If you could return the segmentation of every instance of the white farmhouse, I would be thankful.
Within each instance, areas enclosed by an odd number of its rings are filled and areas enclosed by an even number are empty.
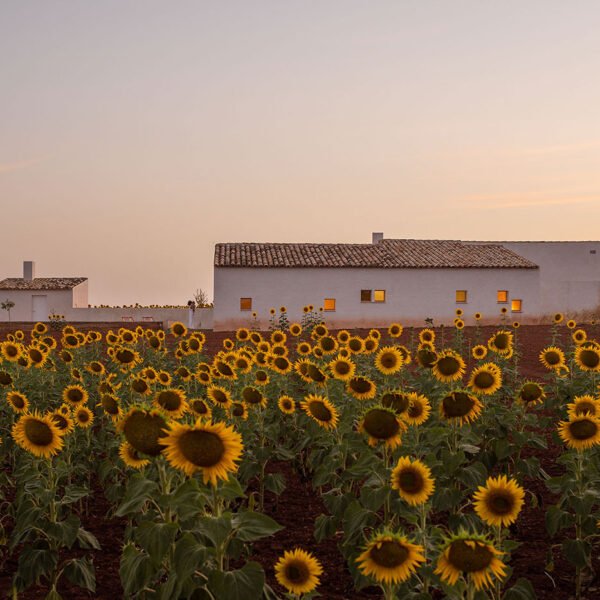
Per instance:
[[[525,321],[556,305],[541,298],[551,287],[537,261],[502,243],[441,240],[385,239],[381,233],[375,233],[371,244],[251,243],[225,243],[216,245],[214,267],[214,330],[228,330],[254,323],[251,314],[256,311],[260,327],[268,323],[270,307],[286,306],[291,320],[300,320],[303,306],[309,304],[323,308],[326,322],[333,327],[382,327],[396,320],[406,324],[423,324],[424,319],[432,318],[438,323],[451,324],[457,308],[462,308],[469,317],[479,312],[496,320],[503,306],[514,319]],[[584,276],[596,284],[589,284],[589,293],[598,305],[600,286],[600,278],[597,273]],[[528,252],[533,253],[534,246],[528,246]]]
[[[9,301],[15,304],[10,311],[10,320],[15,321],[47,321],[51,314],[65,315],[71,313],[73,308],[88,308],[88,280],[84,277],[35,277],[35,263],[31,261],[25,261],[22,278],[6,278],[0,282],[0,304]],[[0,310],[0,321],[8,321],[9,315],[8,310]]]

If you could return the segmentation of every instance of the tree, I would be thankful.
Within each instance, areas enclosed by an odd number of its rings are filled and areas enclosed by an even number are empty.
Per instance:
[[[8,320],[10,323],[10,313],[11,309],[16,305],[13,301],[7,299],[4,302],[0,303],[0,307],[2,310],[6,310],[8,313]]]
[[[205,291],[201,289],[197,289],[194,295],[194,299],[196,304],[196,308],[201,308],[205,307],[209,305],[208,295]]]

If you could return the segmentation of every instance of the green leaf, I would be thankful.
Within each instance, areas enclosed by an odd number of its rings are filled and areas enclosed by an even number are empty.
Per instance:
[[[330,537],[335,533],[337,529],[336,522],[337,521],[336,517],[320,514],[315,521],[314,534],[315,539],[319,542]]]
[[[271,518],[259,512],[245,511],[236,514],[232,520],[233,527],[236,531],[237,538],[242,541],[254,541],[272,535],[284,528]]]
[[[344,513],[344,530],[346,541],[349,542],[352,538],[358,534],[362,534],[363,529],[368,525],[374,524],[375,519],[375,515],[370,511],[362,507],[359,502],[356,500],[349,504]]]
[[[124,594],[126,597],[130,596],[143,589],[150,580],[154,572],[151,560],[147,554],[140,550],[132,543],[128,543],[124,548],[122,553],[119,572]]]
[[[245,498],[244,490],[242,488],[237,478],[231,475],[227,481],[219,488],[219,495],[227,500],[234,500],[240,498]]]
[[[135,530],[135,540],[139,545],[150,557],[155,567],[159,567],[170,546],[174,540],[178,530],[178,525],[174,523],[156,523],[147,521],[140,524]]]
[[[167,497],[166,501],[171,508],[176,511],[181,520],[186,520],[197,516],[203,512],[206,498],[196,479],[188,479],[177,488],[174,493]]]
[[[562,545],[563,552],[568,561],[577,567],[591,566],[591,546],[588,542],[581,540],[566,540]]]
[[[77,537],[80,527],[80,520],[74,514],[70,514],[65,520],[54,523],[48,523],[45,528],[47,535],[52,538],[59,541],[64,546],[68,548],[72,547]]]
[[[390,493],[390,489],[387,485],[376,488],[363,486],[360,493],[360,502],[365,508],[374,512],[378,511],[383,506],[386,499]]]
[[[198,524],[197,531],[211,541],[213,546],[217,548],[222,544],[232,531],[232,522],[231,513],[225,513],[219,517],[205,516],[198,519]]]
[[[25,546],[19,555],[18,572],[25,586],[28,587],[34,583],[42,576],[49,576],[56,570],[58,559],[57,553],[48,549],[38,549]]]
[[[86,558],[81,558],[79,559],[72,559],[67,562],[64,568],[64,573],[71,583],[95,593],[96,586],[95,571],[92,561]]]
[[[265,478],[265,489],[279,496],[285,489],[286,485],[285,481],[285,477],[280,473],[269,473]]]
[[[213,571],[209,577],[209,588],[215,597],[230,600],[261,600],[263,589],[265,582],[265,576],[262,568],[257,562],[248,562],[245,566],[238,570],[225,572],[217,571]]]
[[[187,532],[176,542],[173,559],[173,569],[178,579],[179,583],[183,586],[186,580],[193,574],[196,569],[200,569],[205,561],[207,556],[207,550],[205,546],[198,542],[192,534]]]
[[[63,600],[63,598],[57,591],[53,589],[45,596],[44,600]]]
[[[553,537],[562,529],[570,525],[572,521],[572,516],[568,513],[555,506],[550,506],[546,512],[545,517],[546,528],[549,535]]]
[[[519,578],[514,586],[507,590],[502,597],[502,600],[536,600],[536,595],[533,586],[526,578]]]
[[[147,479],[142,474],[136,474],[130,480],[122,502],[115,513],[119,518],[130,514],[139,512],[143,506],[147,501],[158,493],[158,487],[157,483]]]
[[[101,548],[100,544],[95,535],[88,531],[82,527],[79,527],[77,534],[77,541],[80,547],[86,549],[91,549],[100,550]]]
[[[73,503],[85,497],[89,494],[89,490],[87,488],[79,486],[72,485],[66,487],[63,495],[59,502],[61,505],[65,505]]]

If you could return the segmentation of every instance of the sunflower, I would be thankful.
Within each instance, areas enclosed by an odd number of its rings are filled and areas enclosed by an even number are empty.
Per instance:
[[[393,390],[384,393],[381,397],[381,405],[386,408],[393,410],[396,415],[402,415],[409,409],[409,401],[408,394],[400,390]]]
[[[6,371],[0,371],[0,385],[3,386],[9,386],[13,384],[13,378],[11,374]]]
[[[384,531],[372,536],[362,553],[356,559],[359,569],[363,575],[373,577],[377,582],[394,585],[408,580],[425,560],[423,547],[409,542],[405,536]]]
[[[115,347],[114,352],[112,355],[113,360],[120,365],[122,370],[132,369],[141,360],[138,352],[123,346]]]
[[[397,323],[394,323],[390,324],[387,331],[388,331],[388,335],[393,338],[397,338],[401,336],[403,331],[403,327],[401,324]]]
[[[167,433],[167,422],[157,409],[150,411],[138,408],[133,408],[118,422],[118,429],[123,432],[126,440],[136,451],[149,456],[158,456],[161,452],[163,448],[163,440]]]
[[[152,393],[152,389],[146,380],[140,377],[138,377],[131,380],[131,389],[135,392],[141,395],[148,395]]]
[[[167,434],[161,441],[164,446],[163,452],[170,464],[175,468],[181,470],[190,477],[200,470],[205,484],[209,482],[215,487],[219,479],[227,480],[230,473],[238,471],[236,463],[240,460],[243,449],[241,436],[232,427],[220,422],[198,420],[194,425],[171,423]]]
[[[564,320],[564,316],[562,313],[558,312],[559,313],[555,313],[553,317],[553,321],[555,324],[559,324],[560,323]]]
[[[565,364],[565,356],[563,351],[559,348],[555,346],[551,346],[542,350],[539,356],[539,358],[544,367],[550,370],[556,369],[560,367]]]
[[[566,324],[569,329],[575,329],[577,325],[576,321],[572,319],[569,319]]]
[[[587,340],[587,333],[582,329],[578,329],[572,333],[572,340],[573,340],[575,344],[579,345],[583,343]]]
[[[437,360],[438,356],[434,348],[431,344],[424,342],[426,343],[421,343],[416,353],[416,359],[419,365],[424,368],[428,369],[432,369],[434,365]]]
[[[366,433],[368,437],[368,445],[375,446],[382,441],[387,448],[393,450],[401,444],[401,433],[406,430],[406,426],[392,409],[381,406],[375,406],[365,412],[358,426],[358,431],[362,433]]]
[[[289,351],[286,345],[282,344],[274,344],[271,349],[271,354],[274,356],[278,356],[287,357],[289,353]]]
[[[298,596],[302,594],[309,593],[315,590],[319,583],[319,577],[323,571],[321,564],[312,554],[296,547],[293,551],[285,551],[283,556],[281,556],[275,566],[275,575],[278,582],[282,586],[289,592]]]
[[[482,316],[483,315],[479,312],[476,312],[474,315],[474,319],[477,321],[481,320]]]
[[[18,414],[22,414],[26,413],[29,405],[29,402],[25,394],[17,391],[9,391],[6,397],[6,400],[11,407],[14,412]]]
[[[448,349],[441,352],[433,366],[432,371],[434,376],[441,382],[451,382],[459,380],[463,377],[466,367],[465,362],[459,354],[453,350]]]
[[[374,382],[367,378],[362,376],[355,376],[346,381],[346,391],[358,400],[368,400],[374,398],[376,394],[376,386]]]
[[[101,362],[97,361],[92,361],[87,365],[86,366],[86,370],[92,374],[95,375],[100,375],[105,374],[106,370],[104,366]]]
[[[469,379],[468,385],[475,393],[485,395],[492,395],[502,387],[502,374],[500,368],[494,363],[488,362],[474,369],[473,370]]]
[[[433,492],[435,487],[435,482],[428,467],[418,459],[412,460],[408,457],[401,457],[391,473],[391,488],[398,491],[399,496],[409,504],[413,506],[426,503]]]
[[[182,337],[186,335],[187,333],[187,327],[182,323],[178,321],[176,321],[171,324],[170,329],[171,333],[175,336],[178,337]]]
[[[478,418],[481,413],[483,405],[477,397],[465,391],[455,391],[444,397],[440,405],[440,414],[442,418],[456,423],[462,425],[472,422]]]
[[[506,527],[515,522],[524,502],[525,493],[523,489],[516,481],[508,479],[504,474],[495,478],[491,477],[487,479],[485,486],[480,486],[473,496],[475,511],[484,522],[493,527]]]
[[[205,385],[205,386],[210,384],[212,380],[212,377],[210,373],[203,371],[201,371],[196,374],[195,378],[200,384]]]
[[[329,334],[329,331],[327,327],[322,323],[315,326],[312,333],[313,338],[316,339],[320,338]]]
[[[457,330],[461,330],[464,329],[465,325],[464,321],[461,319],[457,318],[454,322],[455,327]]]
[[[336,336],[339,343],[343,345],[347,344],[348,340],[350,339],[351,335],[349,331],[345,329],[341,329],[343,330],[338,331],[337,336]]]
[[[364,347],[363,352],[366,354],[370,354],[374,353],[377,349],[379,345],[379,340],[369,336],[364,341]]]
[[[225,408],[229,408],[232,401],[230,392],[226,389],[220,386],[214,385],[210,385],[207,389],[206,393],[208,398],[216,405]]]
[[[575,353],[575,361],[580,370],[585,371],[597,372],[600,371],[600,350],[591,346],[577,346]]]
[[[352,354],[360,354],[364,352],[364,343],[363,339],[357,336],[352,336],[348,341],[347,347]]]
[[[343,381],[347,381],[353,377],[356,369],[356,365],[351,359],[339,357],[329,362],[328,366],[333,378]]]
[[[177,388],[167,388],[157,392],[154,397],[153,402],[155,406],[165,412],[170,418],[177,419],[181,418],[188,410],[185,391]]]
[[[295,414],[296,404],[294,399],[286,395],[284,395],[279,398],[278,402],[278,406],[281,412],[285,414]]]
[[[296,350],[297,351],[299,355],[304,356],[310,355],[312,352],[312,347],[310,343],[306,342],[302,342],[297,345]]]
[[[62,393],[62,400],[66,403],[72,406],[78,406],[86,404],[89,397],[88,392],[80,385],[76,384],[74,385],[70,385],[65,388]]]
[[[30,362],[34,367],[39,368],[43,367],[48,357],[48,354],[39,348],[34,346],[31,346],[26,349],[25,353],[28,358]]]
[[[241,395],[244,402],[248,405],[252,407],[262,408],[266,408],[268,403],[268,399],[257,387],[248,386],[243,389]]]
[[[67,363],[71,363],[73,360],[73,354],[67,350],[62,350],[59,354],[60,357],[63,362]]]
[[[212,409],[204,399],[200,398],[189,399],[188,403],[189,409],[198,417],[210,419],[212,415]]]
[[[327,355],[335,353],[338,347],[338,341],[333,337],[329,335],[320,338],[317,343],[319,348],[320,348],[324,355]]]
[[[581,451],[596,445],[600,444],[600,420],[596,417],[585,415],[575,417],[568,421],[560,421],[558,429],[559,435],[569,448],[575,449]]]
[[[21,345],[10,341],[0,343],[0,352],[2,356],[6,361],[13,362],[17,362],[22,354],[22,349]]]
[[[229,408],[229,416],[232,418],[240,418],[247,421],[248,415],[248,410],[246,404],[242,402],[232,402]]]
[[[506,330],[499,330],[493,335],[489,338],[488,343],[488,348],[492,351],[502,355],[503,355],[511,350],[513,342],[513,332]]]
[[[127,466],[137,469],[141,469],[150,463],[148,459],[143,457],[133,446],[126,441],[123,441],[119,449],[119,456]]]
[[[269,383],[270,379],[269,375],[266,370],[262,369],[259,369],[255,371],[255,376],[254,380],[255,384],[262,386],[266,386]]]
[[[108,415],[114,420],[118,419],[121,415],[121,409],[118,397],[110,393],[106,393],[101,396],[99,405],[103,408],[104,412]]]
[[[322,396],[310,394],[301,403],[301,407],[306,413],[310,417],[323,428],[331,430],[336,428],[338,420],[338,412],[328,399]]]
[[[503,555],[484,536],[462,532],[445,541],[442,551],[439,557],[435,573],[439,575],[443,581],[454,586],[462,574],[472,580],[477,590],[490,586],[493,582],[493,576],[502,579],[506,574],[506,566],[498,557]]]
[[[533,406],[542,403],[545,398],[545,394],[542,386],[536,382],[530,381],[526,381],[521,387],[517,397],[518,402],[527,406]]]
[[[192,378],[192,374],[189,369],[185,366],[180,366],[175,370],[175,374],[185,382],[189,382]]]
[[[74,430],[75,423],[69,414],[65,414],[59,408],[49,413],[50,418],[55,425],[60,431],[62,435],[70,433]]]
[[[12,428],[12,437],[16,444],[35,456],[43,458],[49,458],[57,454],[63,448],[63,437],[61,432],[49,415],[42,416],[36,411],[22,415]]]
[[[391,375],[399,371],[403,365],[403,358],[401,353],[393,346],[387,346],[381,348],[377,353],[374,363],[378,371],[384,375]]]
[[[421,394],[414,392],[408,393],[409,406],[407,411],[403,414],[403,418],[408,425],[419,426],[428,420],[431,412],[431,406],[427,397]]]
[[[595,399],[592,395],[583,395],[581,396],[575,396],[573,403],[567,404],[568,416],[570,420],[571,420],[579,416],[585,415],[597,418],[600,416],[600,400]]]
[[[477,360],[481,360],[487,356],[487,352],[488,352],[487,348],[483,345],[482,344],[478,344],[473,347],[471,353],[473,358]]]
[[[301,335],[303,330],[301,325],[297,323],[292,323],[289,327],[289,332],[291,336],[297,337]]]
[[[80,406],[74,410],[73,417],[76,424],[78,427],[85,429],[91,426],[94,420],[94,416],[91,410],[85,406]]]
[[[317,384],[322,386],[326,384],[328,378],[324,371],[317,366],[313,363],[309,362],[306,367],[306,377],[308,382]]]
[[[276,372],[284,375],[288,373],[292,370],[292,365],[290,361],[284,356],[275,356],[272,360],[270,366]]]

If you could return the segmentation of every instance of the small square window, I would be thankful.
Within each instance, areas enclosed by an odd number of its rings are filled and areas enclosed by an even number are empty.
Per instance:
[[[324,299],[323,310],[326,311],[335,311],[336,309],[336,299],[332,298],[326,298]]]
[[[252,298],[240,298],[240,310],[244,311],[248,311],[252,310]]]
[[[497,302],[500,303],[507,303],[508,301],[508,291],[506,290],[498,290],[497,293]]]
[[[467,301],[467,291],[465,290],[456,290],[456,303],[466,303]]]
[[[386,298],[386,291],[384,290],[375,290],[374,293],[374,302],[385,302]]]
[[[368,289],[366,290],[361,290],[361,302],[371,302],[371,300],[372,290]]]
[[[514,312],[521,312],[522,310],[522,300],[520,299],[513,299],[511,302],[511,311]]]

